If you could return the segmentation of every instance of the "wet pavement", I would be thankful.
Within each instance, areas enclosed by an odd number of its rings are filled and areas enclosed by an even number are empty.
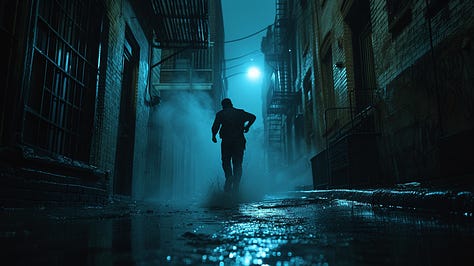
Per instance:
[[[307,196],[302,197],[294,195],[267,196],[263,199],[249,201],[237,200],[219,194],[204,204],[197,203],[181,206],[173,206],[166,204],[141,205],[137,204],[82,208],[77,210],[55,208],[23,209],[1,209],[0,236],[2,245],[1,260],[3,265],[472,265],[474,261],[474,222],[472,217],[467,217],[416,212],[393,208],[375,208],[371,205],[350,201]]]

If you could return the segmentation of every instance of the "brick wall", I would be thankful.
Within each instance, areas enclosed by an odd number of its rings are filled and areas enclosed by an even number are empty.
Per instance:
[[[296,53],[297,71],[295,89],[297,91],[301,91],[302,105],[303,109],[302,111],[305,117],[304,131],[306,140],[306,150],[312,152],[315,148],[314,141],[315,121],[315,117],[310,116],[311,110],[306,106],[306,102],[309,96],[305,92],[304,83],[306,75],[309,73],[310,78],[311,94],[313,99],[312,106],[312,110],[314,110],[314,94],[313,61],[314,63],[313,56],[314,44],[313,40],[314,36],[312,33],[312,26],[311,24],[313,20],[309,11],[313,9],[313,8],[306,10],[302,10],[299,3],[295,2],[294,7],[295,9],[293,15],[295,18],[295,38],[296,38],[294,55]],[[305,38],[302,36],[308,36]]]
[[[102,73],[99,88],[99,94],[97,100],[98,109],[96,114],[97,120],[93,142],[95,146],[93,157],[97,166],[110,172],[109,193],[112,193],[113,181],[113,173],[115,157],[118,120],[120,101],[121,76],[122,64],[123,46],[125,31],[124,24],[121,17],[121,8],[120,1],[109,1],[107,5],[107,12],[108,26],[107,47],[104,47],[104,55],[106,58],[103,62],[101,71]]]
[[[428,20],[426,14],[426,2],[422,0],[415,0],[410,3],[411,19],[402,30],[395,34],[390,33],[386,1],[369,1],[375,73],[378,91],[377,100],[377,110],[379,117],[376,124],[381,131],[381,136],[378,140],[378,149],[381,159],[383,181],[396,182],[431,179],[452,173],[472,172],[472,168],[460,154],[473,148],[471,138],[474,121],[473,67],[472,41],[474,18],[474,1],[452,0],[444,3],[448,3]],[[349,107],[350,92],[355,86],[352,35],[351,28],[345,17],[350,8],[347,1],[314,1],[320,19],[314,21],[317,34],[313,40],[316,44],[313,61],[315,75],[314,79],[317,116],[320,117],[325,108],[324,90],[321,86],[321,42],[328,36],[332,56],[334,89],[336,98],[336,107]],[[341,125],[349,120],[349,112],[337,111],[337,116]],[[300,64],[300,79],[305,73],[304,64]],[[432,31],[433,54],[430,43],[430,26]],[[323,124],[321,119],[314,119],[319,127]],[[336,62],[342,62],[344,67],[335,67]]]
[[[99,73],[99,79],[94,126],[91,130],[93,135],[90,158],[90,165],[70,160],[62,156],[44,155],[22,146],[0,147],[0,176],[5,183],[1,190],[2,194],[0,198],[2,204],[19,203],[47,203],[68,205],[75,204],[85,204],[104,203],[106,198],[112,196],[113,191],[115,162],[119,121],[125,34],[127,27],[136,41],[139,53],[138,57],[136,87],[133,93],[136,100],[135,105],[135,131],[133,162],[132,191],[132,198],[139,199],[144,197],[145,189],[156,176],[147,172],[148,127],[150,108],[145,101],[148,83],[150,62],[149,55],[149,41],[129,1],[113,0],[104,0],[103,3],[107,17],[101,48],[101,57]],[[18,37],[17,49],[23,51],[33,46],[28,40]],[[30,64],[29,58],[17,57],[14,65],[20,66]],[[30,30],[26,26],[17,28],[19,36],[26,36]],[[25,3],[20,11],[28,15],[29,3]],[[15,89],[10,90],[16,95],[19,91],[20,84],[15,84]],[[10,128],[9,132],[14,133],[17,128]],[[23,105],[15,103],[21,111]]]
[[[336,97],[336,107],[344,107],[342,108],[350,107],[351,104],[349,100],[349,90],[354,88],[353,61],[352,57],[351,32],[349,27],[346,22],[345,22],[339,8],[337,9],[335,21],[333,28],[334,38],[332,41],[332,51],[333,59],[332,63],[333,71],[334,92]],[[346,109],[342,109],[337,112],[340,127],[341,126],[349,122],[350,116],[350,112]],[[335,66],[337,62],[343,62],[343,67],[339,68]]]
[[[378,82],[380,88],[384,89],[390,81],[396,78],[403,70],[412,65],[421,57],[430,51],[430,44],[429,27],[428,22],[425,17],[426,8],[424,0],[413,1],[412,14],[412,20],[402,32],[397,37],[392,37],[388,30],[388,19],[385,5],[386,1],[371,1],[371,16],[373,31],[373,44]],[[472,26],[474,19],[473,20],[474,3],[471,1],[451,0],[446,8],[443,8],[437,15],[432,18],[431,24],[434,46],[436,46],[443,40],[458,33],[465,31]]]
[[[431,19],[431,26],[434,50],[431,55],[429,22],[425,16],[426,9],[425,1],[417,0],[412,3],[412,19],[399,35],[393,36],[388,30],[388,18],[384,1],[373,1],[371,6],[373,33],[373,40],[376,74],[381,95],[381,101],[378,107],[380,112],[382,125],[382,137],[379,142],[384,172],[396,182],[431,179],[455,173],[454,169],[463,167],[470,172],[466,165],[453,165],[451,170],[445,169],[444,173],[439,170],[449,163],[441,160],[446,150],[440,148],[440,142],[446,137],[472,128],[473,119],[472,68],[473,63],[472,46],[473,26],[474,3],[470,1],[451,1]],[[470,43],[470,49],[462,48],[463,44]],[[453,145],[452,149],[463,150],[459,145],[456,149]]]
[[[138,77],[135,94],[136,96],[136,115],[132,186],[132,197],[137,198],[143,197],[144,187],[147,183],[144,179],[150,177],[146,173],[146,156],[148,133],[148,126],[149,108],[145,103],[145,96],[147,92],[149,69],[149,43],[138,20],[131,6],[128,1],[120,1],[116,0],[107,2],[107,17],[109,21],[108,30],[108,44],[106,48],[106,60],[104,68],[105,76],[101,83],[98,101],[97,126],[95,132],[97,133],[94,139],[95,149],[94,153],[95,163],[101,168],[110,171],[109,193],[112,193],[117,141],[118,120],[120,109],[121,85],[123,66],[123,54],[125,35],[125,27],[128,26],[139,47]]]
[[[316,1],[320,14],[319,20],[314,23],[320,23],[314,27],[317,27],[318,35],[315,39],[315,54],[317,55],[314,63],[316,67],[315,78],[319,98],[317,110],[318,114],[319,137],[322,143],[325,143],[325,137],[321,136],[325,133],[326,126],[330,129],[347,123],[350,117],[350,113],[347,109],[350,105],[348,92],[354,85],[352,67],[352,56],[351,33],[349,28],[345,22],[340,9],[341,5],[340,1],[325,1],[323,6],[320,1]],[[332,69],[333,77],[322,77],[321,69],[322,65],[320,56],[324,56],[325,51],[320,49],[330,49],[331,55],[329,64]],[[332,79],[333,88],[325,88],[321,82],[323,78],[327,78]],[[331,94],[330,89],[334,89],[334,102],[332,103],[326,99]],[[340,68],[336,67],[336,62],[342,62],[344,66]],[[327,116],[328,125],[324,124],[325,112]],[[322,48],[323,42],[328,42],[327,48]],[[321,147],[325,149],[325,145]]]

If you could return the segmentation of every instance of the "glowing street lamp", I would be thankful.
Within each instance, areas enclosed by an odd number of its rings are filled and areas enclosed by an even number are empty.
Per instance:
[[[247,74],[248,78],[253,79],[251,80],[255,80],[259,78],[260,78],[261,74],[260,70],[257,67],[253,66],[248,69]]]
[[[260,70],[256,67],[251,67],[245,72],[237,72],[225,77],[227,79],[231,77],[243,74],[246,74],[247,76],[250,80],[256,80],[260,78],[261,74]]]

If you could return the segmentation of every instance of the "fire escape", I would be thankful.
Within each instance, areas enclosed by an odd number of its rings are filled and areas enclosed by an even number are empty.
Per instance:
[[[265,121],[267,144],[272,158],[282,159],[277,162],[285,163],[285,155],[288,151],[288,143],[286,127],[289,122],[288,118],[294,110],[295,103],[297,96],[291,83],[291,70],[288,39],[290,22],[289,17],[289,0],[277,0],[276,5],[276,13],[275,22],[273,28],[273,45],[268,45],[264,50],[267,62],[273,69],[274,79],[271,84],[266,97],[266,114]]]
[[[153,30],[153,43],[152,60],[156,62],[151,65],[151,81],[150,98],[152,102],[160,102],[161,92],[167,91],[200,90],[210,92],[213,88],[213,83],[217,74],[215,68],[215,58],[216,45],[212,45],[216,38],[216,34],[212,27],[216,27],[212,20],[217,11],[213,0],[149,0],[140,5],[143,16],[148,18],[148,22]]]
[[[176,48],[185,47],[201,49],[205,49],[209,47],[209,0],[186,0],[182,1],[168,0],[151,0],[151,6],[156,18],[154,21],[155,26],[157,46],[161,48]]]

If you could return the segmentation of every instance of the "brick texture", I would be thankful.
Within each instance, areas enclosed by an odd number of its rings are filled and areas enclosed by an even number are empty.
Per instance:
[[[139,57],[137,81],[135,91],[136,102],[135,135],[133,162],[132,193],[132,197],[138,198],[143,195],[146,175],[146,154],[148,134],[149,107],[145,103],[145,96],[147,92],[149,69],[149,43],[141,26],[128,1],[108,1],[107,16],[109,22],[108,29],[108,42],[106,54],[105,76],[101,85],[98,101],[97,125],[94,143],[96,148],[94,156],[96,165],[110,172],[109,193],[113,192],[115,160],[117,143],[118,121],[119,121],[122,73],[123,69],[123,53],[125,38],[125,28],[128,27],[139,46]]]
[[[381,178],[389,182],[401,182],[413,180],[425,180],[443,177],[452,174],[472,173],[472,168],[460,154],[472,148],[472,125],[474,121],[473,67],[472,37],[474,30],[474,2],[461,0],[439,1],[442,5],[431,16],[427,16],[426,0],[414,0],[409,3],[409,14],[411,18],[396,34],[390,33],[387,1],[369,1],[371,33],[376,84],[375,104],[377,117],[376,122],[378,151],[380,158]],[[332,58],[335,107],[342,107],[337,113],[338,127],[350,121],[349,113],[342,110],[354,103],[351,92],[356,87],[354,53],[353,48],[351,26],[347,16],[350,12],[349,1],[313,1],[315,15],[312,38],[313,56],[309,60],[303,57],[301,51],[297,53],[298,71],[298,79],[296,84],[301,84],[304,76],[311,66],[313,70],[312,81],[314,92],[314,126],[315,138],[323,142],[323,112],[328,108],[325,90],[322,86],[321,65],[322,42],[328,35]],[[295,28],[303,30],[312,28],[303,24],[298,24]],[[316,145],[316,155],[325,146]],[[343,67],[334,67],[338,62],[343,62]],[[295,39],[299,40],[301,36],[297,34]],[[455,157],[450,160],[448,154]]]

